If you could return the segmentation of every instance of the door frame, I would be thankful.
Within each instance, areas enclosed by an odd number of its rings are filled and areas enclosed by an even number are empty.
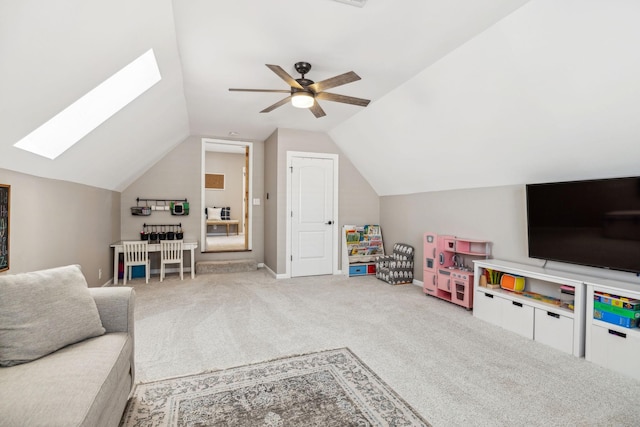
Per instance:
[[[332,259],[332,274],[336,275],[341,273],[338,269],[339,247],[340,242],[339,237],[338,217],[339,185],[339,154],[309,152],[291,151],[287,151],[286,170],[286,228],[285,273],[285,278],[291,278],[291,274],[292,254],[291,250],[292,226],[291,216],[292,202],[292,175],[291,170],[293,158],[298,157],[328,159],[333,160],[333,215],[332,234],[333,238]]]
[[[245,246],[247,251],[251,251],[253,242],[252,236],[253,208],[252,198],[253,184],[253,143],[244,141],[235,141],[211,138],[202,138],[201,143],[201,199],[202,209],[200,210],[201,236],[201,240],[200,249],[202,253],[206,252],[206,235],[207,229],[204,211],[205,192],[206,154],[206,149],[208,144],[223,145],[228,145],[241,147],[245,147],[245,153],[248,148],[248,175],[244,177],[244,181],[248,187],[248,191],[246,196],[246,200],[243,204],[246,211],[243,220],[245,227]]]

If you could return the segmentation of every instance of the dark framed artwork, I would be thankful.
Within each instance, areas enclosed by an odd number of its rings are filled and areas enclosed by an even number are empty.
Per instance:
[[[0,272],[5,271],[9,269],[9,246],[10,238],[9,240],[10,210],[10,185],[0,184]]]

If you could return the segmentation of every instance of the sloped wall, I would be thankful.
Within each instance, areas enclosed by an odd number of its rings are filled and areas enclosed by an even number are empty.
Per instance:
[[[380,195],[412,194],[421,192],[595,178],[639,175],[640,130],[638,126],[640,86],[640,57],[637,53],[640,31],[637,18],[640,14],[640,3],[631,1],[561,1],[535,0],[526,4],[421,72],[331,131],[330,135]]]

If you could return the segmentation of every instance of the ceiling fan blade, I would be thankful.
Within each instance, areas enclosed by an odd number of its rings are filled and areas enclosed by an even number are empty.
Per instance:
[[[314,103],[309,109],[314,115],[316,118],[320,118],[321,117],[326,116],[326,114],[322,108],[320,106],[316,100]]]
[[[294,87],[299,89],[303,89],[303,87],[291,76],[283,69],[279,66],[277,65],[273,65],[267,64],[265,65],[269,68],[288,84],[289,86]]]
[[[285,93],[290,93],[290,90],[281,90],[261,89],[248,89],[230,88],[229,91],[253,92],[264,92]]]
[[[261,111],[259,112],[262,113],[266,113],[271,111],[289,102],[291,98],[291,96],[289,96],[285,98],[268,107]]]
[[[316,99],[320,99],[329,101],[338,102],[360,106],[365,107],[370,103],[370,100],[332,93],[322,92],[316,94]]]
[[[355,72],[351,71],[319,82],[317,82],[309,86],[310,89],[317,93],[332,88],[349,83],[356,81],[361,79]]]

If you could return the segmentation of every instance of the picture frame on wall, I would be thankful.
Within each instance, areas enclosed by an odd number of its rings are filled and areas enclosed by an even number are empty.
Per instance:
[[[205,174],[205,188],[208,190],[225,190],[225,174],[212,173],[210,174]]]
[[[0,184],[0,272],[5,271],[9,269],[9,244],[10,240],[9,236],[10,226],[10,185]]]

